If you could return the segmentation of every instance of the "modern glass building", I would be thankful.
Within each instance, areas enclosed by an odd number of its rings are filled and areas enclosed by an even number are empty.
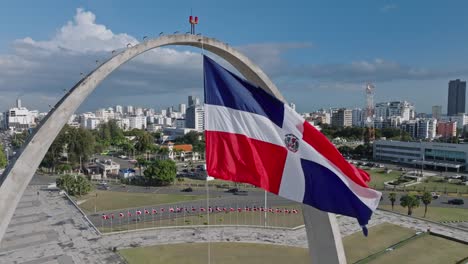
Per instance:
[[[373,149],[373,159],[378,160],[417,165],[439,170],[463,171],[467,171],[468,166],[468,144],[456,144],[433,142],[409,142],[386,140],[379,140],[374,142]]]

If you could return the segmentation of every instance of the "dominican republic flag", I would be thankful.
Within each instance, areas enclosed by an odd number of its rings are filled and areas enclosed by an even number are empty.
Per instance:
[[[249,183],[283,197],[309,205],[324,211],[340,214],[356,218],[361,226],[365,226],[379,203],[381,193],[369,188],[367,183],[370,179],[368,174],[348,163],[328,139],[286,104],[267,92],[222,67],[204,55],[205,124],[207,174],[213,177],[236,182]]]

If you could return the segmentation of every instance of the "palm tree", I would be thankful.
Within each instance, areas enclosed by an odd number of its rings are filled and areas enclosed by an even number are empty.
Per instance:
[[[394,204],[396,200],[396,193],[392,192],[393,193],[389,193],[388,196],[389,199],[391,203],[392,209],[393,212],[394,208]]]
[[[408,209],[408,215],[411,216],[413,211],[412,211],[414,207],[419,207],[420,203],[419,199],[416,196],[407,194],[407,195],[402,196],[400,199],[400,205],[403,207],[407,207]]]
[[[425,217],[426,217],[427,209],[428,205],[431,203],[432,199],[432,195],[428,192],[424,192],[421,199],[425,207],[424,216]]]

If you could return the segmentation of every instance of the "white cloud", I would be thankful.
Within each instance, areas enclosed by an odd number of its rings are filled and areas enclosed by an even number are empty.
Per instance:
[[[96,17],[91,11],[86,11],[82,8],[78,8],[73,20],[66,23],[66,25],[62,26],[51,40],[41,41],[36,41],[28,37],[17,41],[20,45],[21,43],[45,50],[57,51],[64,50],[75,52],[89,52],[110,51],[124,47],[129,43],[134,44],[138,43],[137,39],[125,33],[115,34],[104,25],[98,24],[96,22]]]
[[[388,12],[396,9],[399,7],[395,4],[386,4],[388,5],[384,5],[380,10],[383,12]]]

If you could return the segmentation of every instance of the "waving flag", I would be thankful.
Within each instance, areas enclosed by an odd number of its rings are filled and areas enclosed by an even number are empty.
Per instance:
[[[368,174],[347,162],[328,139],[286,104],[267,92],[225,69],[209,58],[204,56],[205,126],[207,174],[216,178],[238,182],[249,183],[283,197],[310,205],[324,211],[355,217],[361,226],[365,226],[378,205],[381,193],[369,188],[367,183],[370,179]]]

